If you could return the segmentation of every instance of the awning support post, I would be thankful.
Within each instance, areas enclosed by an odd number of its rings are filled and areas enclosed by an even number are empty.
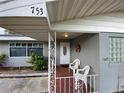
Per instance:
[[[48,51],[49,49],[48,53],[49,57],[48,55],[49,59],[48,70],[48,93],[56,93],[56,32],[49,31],[48,33],[49,37],[48,35],[49,40],[48,38],[49,42],[49,48]]]

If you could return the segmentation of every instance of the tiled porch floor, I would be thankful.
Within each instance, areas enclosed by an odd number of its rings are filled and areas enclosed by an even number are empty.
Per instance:
[[[70,81],[69,78],[65,79],[65,78],[61,79],[57,79],[56,82],[56,93],[73,93],[73,78],[70,78]],[[57,68],[56,72],[57,78],[64,77],[69,77],[73,76],[73,74],[71,70],[70,71],[68,66],[57,66]],[[64,84],[65,83],[67,84]]]
[[[57,66],[56,70],[57,68],[56,73],[57,77],[62,77],[73,76],[73,74],[72,69],[71,71],[67,65],[65,66]]]
[[[73,75],[72,69],[71,71],[68,66],[57,66],[57,68],[56,72],[57,78],[63,77],[67,77],[66,79],[64,78],[60,80],[61,79],[57,79],[56,82],[56,93],[76,93],[74,90],[74,86],[73,85],[75,80],[72,78]],[[85,90],[85,85],[81,82],[82,83],[81,88],[81,92],[79,93],[86,93]],[[90,88],[88,85],[88,89],[87,93],[89,93]],[[69,77],[71,77],[71,78],[67,78]]]

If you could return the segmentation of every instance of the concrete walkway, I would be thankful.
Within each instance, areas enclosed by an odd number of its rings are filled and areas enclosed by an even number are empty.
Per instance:
[[[44,93],[48,92],[48,78],[46,77],[31,77],[33,78],[29,77],[31,78],[1,78],[0,81],[0,93]]]
[[[48,77],[48,73],[33,73],[31,74],[0,74],[0,78],[21,78],[34,77]]]

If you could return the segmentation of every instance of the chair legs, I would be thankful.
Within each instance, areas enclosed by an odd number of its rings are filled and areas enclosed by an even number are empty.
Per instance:
[[[87,88],[88,88],[87,83],[87,81],[84,81],[86,93],[88,93]]]

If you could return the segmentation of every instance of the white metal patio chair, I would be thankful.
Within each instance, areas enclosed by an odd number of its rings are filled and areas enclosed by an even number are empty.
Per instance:
[[[69,64],[69,68],[73,70],[73,75],[77,74],[76,73],[76,70],[79,68],[80,64],[80,60],[79,59],[75,59],[72,63]],[[70,71],[70,70],[69,69],[69,71]]]
[[[77,69],[77,71],[75,75],[75,78],[79,80],[82,80],[85,85],[86,91],[86,93],[87,93],[87,85],[88,87],[87,82],[87,76],[90,70],[90,66],[88,65],[87,65],[82,69]]]

